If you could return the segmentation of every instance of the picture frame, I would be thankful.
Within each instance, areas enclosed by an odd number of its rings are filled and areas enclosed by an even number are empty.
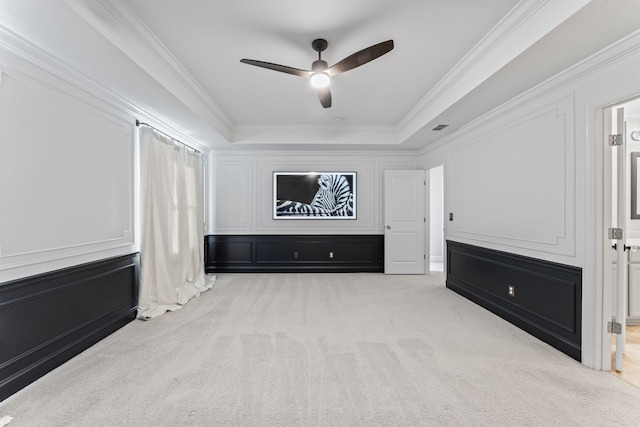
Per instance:
[[[272,207],[273,219],[284,219],[305,220],[309,219],[332,220],[357,220],[357,172],[329,171],[273,171],[273,190]]]

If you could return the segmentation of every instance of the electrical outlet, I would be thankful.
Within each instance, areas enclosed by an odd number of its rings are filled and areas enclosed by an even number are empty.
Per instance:
[[[515,297],[515,286],[513,285],[508,285],[508,296],[513,297]]]
[[[334,252],[329,252],[329,258],[333,259],[334,257]]]

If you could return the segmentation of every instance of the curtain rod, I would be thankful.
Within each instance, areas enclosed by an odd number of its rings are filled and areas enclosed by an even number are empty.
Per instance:
[[[161,134],[165,136],[175,142],[185,147],[194,151],[199,154],[201,154],[202,153],[198,150],[178,140],[166,133],[158,129],[147,123],[141,122],[140,121],[136,119],[136,125],[137,127],[144,126],[148,127]]]

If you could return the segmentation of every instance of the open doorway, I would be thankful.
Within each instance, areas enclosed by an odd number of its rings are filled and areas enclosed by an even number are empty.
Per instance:
[[[429,227],[430,245],[430,271],[435,272],[443,272],[444,264],[444,166],[440,165],[428,170],[430,187],[429,212],[430,223]]]
[[[605,169],[611,172],[606,172],[605,187],[609,194],[605,199],[605,206],[610,203],[611,208],[610,217],[612,226],[623,230],[622,240],[612,241],[614,248],[610,251],[605,247],[605,265],[611,265],[609,280],[605,280],[605,291],[611,299],[611,316],[619,326],[619,331],[611,335],[611,371],[624,380],[640,388],[640,192],[640,97],[604,110],[604,123],[612,135],[623,135],[623,146],[615,147],[611,156],[605,156]]]

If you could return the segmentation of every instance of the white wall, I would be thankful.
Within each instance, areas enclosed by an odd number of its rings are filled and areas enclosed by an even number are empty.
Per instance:
[[[424,154],[433,162],[432,156],[445,163],[447,178],[446,211],[453,213],[453,221],[446,220],[447,238],[476,245],[529,255],[575,265],[579,263],[576,236],[575,198],[576,194],[575,140],[573,132],[573,98],[571,93],[560,93],[529,103],[526,109],[514,109],[478,122],[472,127],[451,136],[446,145]]]
[[[456,241],[580,267],[583,271],[582,323],[583,331],[583,363],[596,368],[601,365],[600,352],[607,344],[602,339],[603,322],[602,313],[602,238],[604,227],[601,221],[603,207],[601,202],[603,133],[600,127],[603,108],[640,94],[640,80],[636,77],[640,65],[640,32],[638,32],[501,106],[427,148],[421,153],[420,164],[426,167],[440,163],[445,164],[445,211],[454,213],[454,221],[445,220],[445,238]]]
[[[626,53],[608,55],[609,49],[527,92],[425,149],[421,154],[420,165],[427,166],[441,162],[445,164],[445,210],[454,214],[454,221],[445,220],[446,238],[458,241],[577,266],[585,266],[584,242],[585,208],[593,214],[595,206],[585,206],[586,183],[595,177],[593,132],[587,137],[586,120],[594,126],[596,109],[635,93],[640,95],[640,84],[630,70],[640,66],[640,53],[633,43],[640,39],[638,33],[635,38],[620,42],[619,50]],[[626,64],[608,63],[610,56]],[[606,97],[608,87],[612,92]]]
[[[133,253],[139,251],[137,222],[138,196],[137,179],[138,161],[136,118],[155,125],[162,131],[174,134],[176,130],[161,117],[157,117],[155,105],[136,105],[66,65],[37,46],[0,26],[0,181],[0,283],[16,279],[106,258]],[[186,143],[209,155],[208,149],[196,140],[181,138]],[[165,94],[157,91],[157,98],[145,102],[166,102]]]
[[[209,234],[383,234],[383,194],[383,171],[393,169],[416,169],[415,154],[379,153],[277,152],[279,153],[254,151],[238,153],[226,152],[214,152],[209,159],[212,188],[212,201],[209,220]],[[272,218],[272,175],[274,171],[355,171],[357,175],[357,220],[289,220]]]
[[[0,54],[0,282],[100,259],[135,252],[135,151],[133,118],[81,90],[77,86],[25,61],[3,48]]]
[[[570,263],[576,263],[575,216],[575,173],[574,158],[576,154],[573,130],[573,100],[570,94],[561,94],[558,98],[544,99],[530,105],[524,115],[519,112],[503,115],[479,132],[467,133],[450,153],[451,188],[449,210],[455,216],[450,225],[450,233],[461,239],[546,253]]]

